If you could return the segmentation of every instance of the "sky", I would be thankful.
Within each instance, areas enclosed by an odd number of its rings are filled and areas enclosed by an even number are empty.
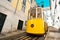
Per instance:
[[[50,0],[35,0],[38,7],[42,7],[43,4],[44,8],[46,7],[50,7]]]

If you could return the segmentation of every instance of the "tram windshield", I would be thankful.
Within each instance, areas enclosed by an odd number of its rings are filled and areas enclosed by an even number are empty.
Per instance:
[[[42,8],[36,7],[38,8],[32,8],[29,10],[28,17],[29,15],[28,19],[37,18],[42,18]]]

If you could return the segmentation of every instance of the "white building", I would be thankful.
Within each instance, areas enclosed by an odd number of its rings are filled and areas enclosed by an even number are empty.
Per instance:
[[[13,31],[18,30],[24,30],[25,28],[25,22],[27,19],[28,14],[28,10],[29,10],[31,6],[30,6],[32,2],[32,0],[0,0],[0,20],[1,18],[0,23],[0,33],[4,33]],[[28,5],[28,6],[27,7],[27,5]]]

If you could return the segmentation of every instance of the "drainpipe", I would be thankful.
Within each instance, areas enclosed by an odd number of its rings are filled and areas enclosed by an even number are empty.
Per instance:
[[[17,9],[19,1],[20,0],[17,0],[17,2],[14,14],[16,14]]]

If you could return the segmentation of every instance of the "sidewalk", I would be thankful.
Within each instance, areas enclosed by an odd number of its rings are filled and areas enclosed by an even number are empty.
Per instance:
[[[0,39],[6,38],[9,37],[16,35],[23,33],[24,33],[24,31],[18,30],[16,31],[15,31],[3,34],[0,34]]]
[[[60,31],[53,27],[49,27],[49,30],[46,36],[45,40],[60,40]]]
[[[60,29],[57,29],[53,27],[49,27],[49,29],[48,27],[49,31],[54,32],[59,32],[60,34]]]

